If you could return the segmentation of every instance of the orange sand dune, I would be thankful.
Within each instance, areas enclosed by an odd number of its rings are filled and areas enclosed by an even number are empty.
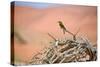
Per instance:
[[[14,18],[15,28],[16,28],[18,32],[20,32],[27,41],[28,43],[26,45],[22,45],[15,40],[15,55],[16,55],[21,58],[20,59],[25,61],[31,59],[33,55],[40,51],[42,49],[46,46],[48,46],[50,41],[52,41],[52,40],[47,34],[48,32],[55,36],[55,37],[59,38],[64,37],[61,29],[60,29],[58,24],[57,21],[61,20],[65,24],[66,28],[70,30],[71,32],[75,33],[80,27],[80,31],[78,35],[79,36],[84,36],[88,38],[91,42],[96,43],[97,39],[97,29],[96,31],[97,25],[97,11],[96,9],[98,8],[94,7],[78,6],[70,6],[62,5],[64,6],[56,7],[41,9],[39,9],[28,7],[15,6],[15,14]],[[65,35],[69,36],[71,35],[67,34]]]

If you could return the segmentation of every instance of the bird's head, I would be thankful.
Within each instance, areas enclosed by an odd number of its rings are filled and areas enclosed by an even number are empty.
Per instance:
[[[62,21],[58,21],[59,24],[62,24]]]

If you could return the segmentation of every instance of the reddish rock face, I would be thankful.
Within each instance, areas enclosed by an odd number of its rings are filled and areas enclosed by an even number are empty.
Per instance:
[[[30,60],[34,54],[35,55],[38,52],[42,50],[45,47],[50,45],[50,41],[52,41],[52,40],[47,34],[47,33],[51,33],[53,35],[58,38],[64,38],[62,31],[59,26],[57,22],[58,21],[62,21],[68,30],[69,30],[74,33],[76,33],[79,28],[80,28],[80,30],[78,34],[78,36],[80,36],[87,37],[92,43],[96,43],[97,39],[97,28],[96,30],[97,26],[97,9],[94,5],[94,7],[84,6],[73,6],[61,5],[63,6],[55,7],[48,8],[42,9],[38,9],[30,7],[15,6],[15,8],[14,23],[15,27],[19,33],[23,36],[24,39],[26,39],[27,43],[26,45],[23,45],[16,40],[16,37],[14,41],[15,41],[14,45],[15,51],[15,56],[17,56],[23,61]],[[70,35],[66,33],[65,35],[69,37],[71,37]]]

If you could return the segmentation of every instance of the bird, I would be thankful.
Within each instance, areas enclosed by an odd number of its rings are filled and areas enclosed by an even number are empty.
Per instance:
[[[67,30],[62,21],[58,21],[60,28],[64,30],[63,31],[64,35],[66,31],[67,32],[72,35],[74,35],[74,34]]]
[[[73,36],[73,40],[76,40],[76,36],[79,31],[79,30],[75,33],[77,34],[74,34],[67,30],[62,21],[58,21],[60,27],[63,31],[64,35],[65,33],[66,32],[72,35]]]
[[[65,26],[64,26],[62,21],[58,21],[60,27],[63,31],[64,35],[66,30]]]

